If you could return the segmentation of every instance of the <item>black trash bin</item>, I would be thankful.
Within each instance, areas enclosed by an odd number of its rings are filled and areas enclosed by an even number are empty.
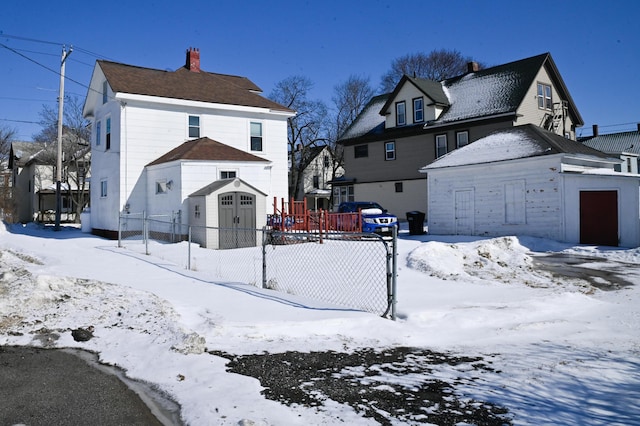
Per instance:
[[[409,235],[419,235],[424,234],[424,227],[425,213],[417,211],[406,212],[406,215],[409,227]]]

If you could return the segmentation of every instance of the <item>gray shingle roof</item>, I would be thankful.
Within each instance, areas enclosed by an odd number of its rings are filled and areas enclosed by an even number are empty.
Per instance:
[[[624,132],[601,135],[580,140],[583,144],[587,146],[609,154],[634,153],[640,155],[640,131],[627,131],[629,132]]]

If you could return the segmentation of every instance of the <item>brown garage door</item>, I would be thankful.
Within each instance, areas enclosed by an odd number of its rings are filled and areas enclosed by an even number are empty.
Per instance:
[[[618,210],[617,191],[580,191],[580,244],[588,244],[614,246],[618,246]]]

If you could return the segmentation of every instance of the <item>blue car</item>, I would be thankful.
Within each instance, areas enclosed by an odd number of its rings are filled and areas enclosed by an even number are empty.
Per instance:
[[[398,227],[398,220],[396,216],[388,213],[385,209],[375,202],[365,202],[359,201],[357,202],[344,202],[339,205],[338,210],[339,213],[348,213],[361,212],[362,216],[362,231],[366,233],[375,233],[381,235],[391,235],[394,227]]]

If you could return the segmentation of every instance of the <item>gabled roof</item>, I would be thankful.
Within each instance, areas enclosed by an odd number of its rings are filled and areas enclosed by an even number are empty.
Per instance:
[[[239,182],[247,187],[251,188],[256,192],[266,196],[268,195],[237,177],[235,178],[221,179],[213,182],[200,189],[189,195],[189,197],[207,196],[235,182]],[[233,188],[236,188],[235,184]]]
[[[463,147],[450,152],[431,163],[421,169],[422,173],[434,169],[466,165],[490,163],[563,153],[588,156],[600,159],[606,159],[611,158],[604,153],[584,145],[579,142],[558,135],[531,124],[496,131]]]
[[[542,67],[546,66],[547,70],[562,98],[568,100],[570,106],[569,111],[578,126],[584,124],[550,54],[543,54],[447,79],[442,82],[451,104],[450,108],[432,123],[445,123],[474,118],[479,118],[488,116],[515,113],[524,100],[526,94],[535,81],[536,76]]]
[[[631,153],[640,154],[640,131],[627,131],[629,132],[624,132],[600,135],[593,137],[579,139],[583,144],[590,147],[606,153],[612,154]]]
[[[146,165],[150,166],[179,160],[222,161],[255,162],[269,162],[268,160],[224,144],[206,137],[188,141]]]
[[[373,97],[363,109],[353,122],[344,132],[339,138],[339,140],[350,139],[370,134],[382,133],[384,131],[385,121],[385,117],[379,114],[381,110],[389,98],[390,94],[384,94]]]
[[[433,102],[427,102],[426,105],[434,104],[440,106],[447,106],[450,104],[441,84],[437,81],[415,77],[411,77],[407,75],[403,75],[403,76],[393,91],[389,96],[386,102],[379,112],[381,115],[385,115],[396,97],[398,93],[407,82],[414,85],[417,89],[430,99]]]
[[[245,77],[205,72],[193,72],[183,67],[175,71],[167,71],[140,67],[98,59],[97,64],[101,69],[109,85],[114,93],[124,93],[212,103],[257,107],[286,112],[294,112],[288,108],[261,96],[259,87]]]
[[[404,76],[395,88],[393,93],[387,94],[383,105],[378,114],[385,114],[404,84],[412,84],[433,100],[436,105],[444,107],[444,111],[436,120],[425,123],[424,127],[453,124],[460,121],[505,116],[515,116],[530,88],[535,84],[538,72],[544,67],[547,71],[562,99],[568,100],[569,106],[569,113],[577,127],[584,123],[550,54],[546,53],[539,55],[469,73],[439,82],[425,79]],[[398,137],[404,133],[417,131],[414,126],[406,126],[384,129],[384,115],[376,117],[374,112],[369,109],[372,102],[379,98],[373,98],[347,131],[338,140],[343,141],[379,133],[389,133],[389,137]]]
[[[56,154],[54,145],[47,146],[46,144],[39,142],[30,142],[16,141],[11,143],[9,163],[9,167],[13,168],[14,166],[23,167],[30,163],[35,162],[51,164],[55,164]]]
[[[301,160],[300,164],[302,169],[304,169],[309,166],[314,159],[324,151],[328,147],[325,145],[318,146],[307,147],[305,150],[305,156]],[[296,151],[294,154],[296,160],[299,160],[300,152]]]

